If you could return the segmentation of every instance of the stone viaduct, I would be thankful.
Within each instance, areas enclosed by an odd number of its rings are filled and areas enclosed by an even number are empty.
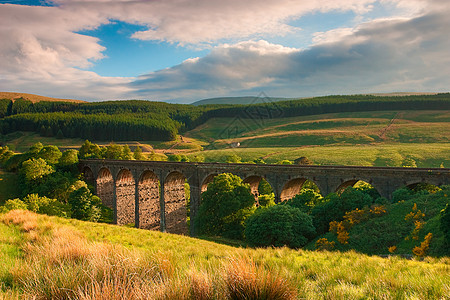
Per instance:
[[[323,195],[354,185],[359,180],[369,183],[383,196],[389,199],[395,189],[420,183],[427,183],[439,186],[450,183],[450,169],[436,168],[407,168],[385,167],[282,165],[212,163],[161,162],[149,161],[96,160],[80,160],[79,167],[87,181],[94,185],[97,194],[105,205],[113,209],[115,223],[120,225],[134,223],[136,227],[182,234],[195,234],[195,225],[192,221],[197,213],[200,202],[201,194],[216,175],[226,172],[237,175],[250,185],[252,192],[257,196],[259,183],[263,178],[267,180],[273,189],[277,202],[292,198],[300,191],[304,182],[309,180],[315,183]],[[191,221],[188,228],[186,197],[190,197],[189,213]]]

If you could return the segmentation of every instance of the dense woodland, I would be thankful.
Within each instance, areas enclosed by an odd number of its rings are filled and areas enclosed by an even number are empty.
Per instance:
[[[341,112],[396,110],[431,110],[450,109],[450,93],[445,94],[395,97],[386,97],[366,95],[344,96],[330,96],[286,101],[262,103],[251,105],[203,105],[199,106],[135,100],[95,102],[91,103],[49,102],[43,101],[35,103],[24,99],[11,100],[5,99],[0,99],[0,127],[1,133],[5,134],[16,131],[33,131],[45,136],[80,138],[94,140],[174,140],[177,134],[186,130],[190,130],[214,117],[235,117],[257,119],[279,118]]]

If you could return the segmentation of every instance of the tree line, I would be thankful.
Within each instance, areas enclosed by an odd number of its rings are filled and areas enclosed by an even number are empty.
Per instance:
[[[174,140],[177,134],[194,128],[212,118],[219,117],[238,117],[256,120],[342,112],[397,110],[450,110],[450,93],[443,94],[387,97],[368,95],[336,96],[330,96],[246,105],[202,105],[198,106],[182,104],[136,100],[95,102],[89,103],[57,102],[42,101],[35,103],[22,98],[14,101],[6,99],[0,99],[0,130],[4,134],[16,131],[35,131],[47,136],[72,137],[95,140]]]

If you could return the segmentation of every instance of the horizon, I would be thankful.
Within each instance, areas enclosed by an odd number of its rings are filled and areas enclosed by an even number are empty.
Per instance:
[[[0,2],[0,36],[4,42],[0,47],[0,91],[15,91],[58,98],[98,101],[113,99],[139,99],[189,104],[199,100],[227,97],[255,97],[264,92],[268,97],[301,98],[331,95],[343,95],[431,91],[436,93],[447,92],[450,85],[450,59],[447,54],[450,43],[445,37],[450,26],[450,4],[440,0],[353,0],[286,3],[271,0],[240,3],[239,1],[126,1],[13,0]]]

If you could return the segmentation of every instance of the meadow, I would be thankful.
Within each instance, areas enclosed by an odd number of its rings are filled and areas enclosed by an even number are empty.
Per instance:
[[[0,231],[2,237],[0,241],[2,264],[0,271],[2,286],[0,297],[7,299],[24,298],[52,299],[56,298],[97,299],[304,299],[444,299],[449,295],[450,262],[448,258],[431,258],[407,260],[396,256],[385,258],[364,255],[353,252],[317,252],[284,248],[263,249],[238,248],[193,238],[169,234],[39,215],[29,212],[16,210],[1,216]]]

